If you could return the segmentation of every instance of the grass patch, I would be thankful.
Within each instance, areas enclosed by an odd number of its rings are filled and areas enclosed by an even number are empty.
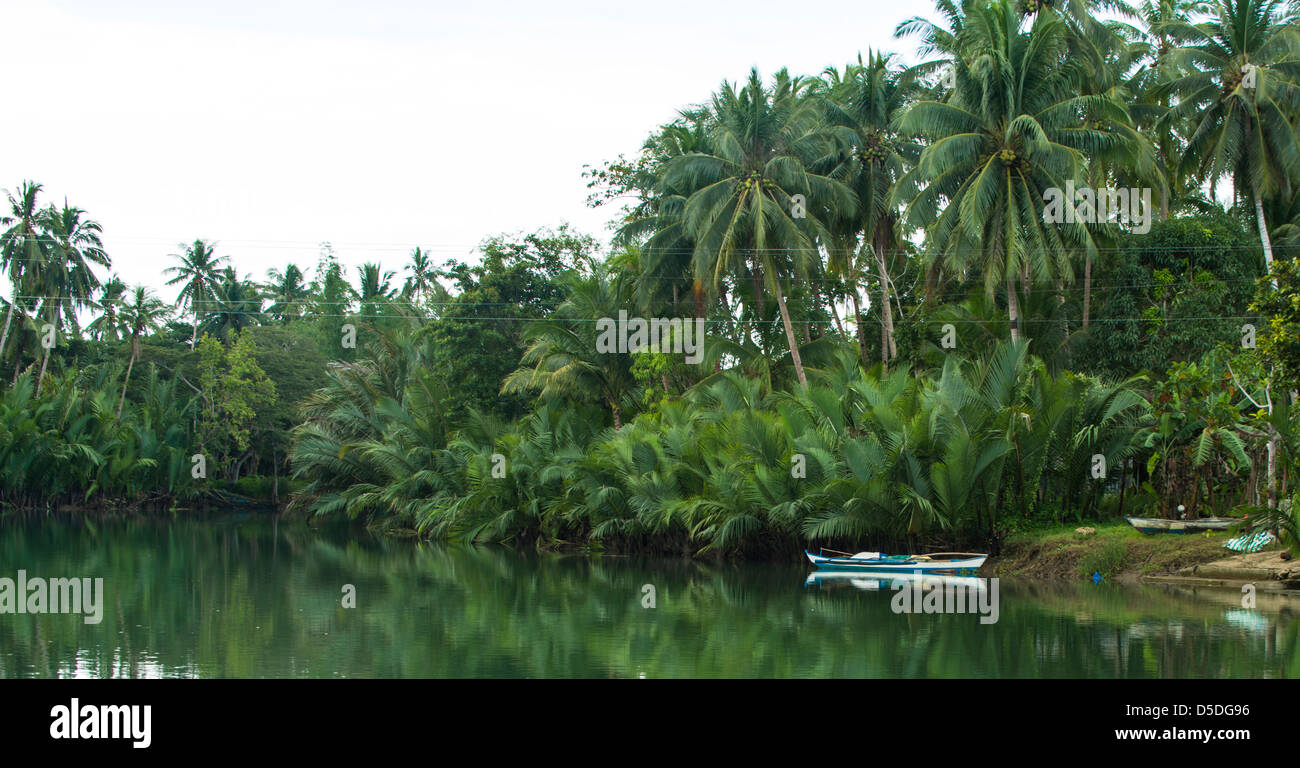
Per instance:
[[[1105,577],[1113,577],[1121,572],[1129,550],[1128,544],[1124,539],[1116,537],[1110,537],[1100,542],[1100,547],[1086,553],[1079,559],[1078,568],[1078,575],[1085,578],[1091,577],[1098,573]]]
[[[1016,533],[1005,540],[1001,554],[988,564],[988,575],[1050,579],[1090,578],[1096,571],[1108,578],[1171,573],[1188,566],[1217,560],[1229,554],[1222,545],[1233,533],[1173,535],[1145,535],[1121,520],[1117,522],[1086,522],[1081,525],[1096,528],[1095,534],[1085,536],[1076,532],[1080,524],[1053,525]]]

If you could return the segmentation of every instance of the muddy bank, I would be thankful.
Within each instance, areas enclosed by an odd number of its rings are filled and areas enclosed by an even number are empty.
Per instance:
[[[1300,590],[1300,560],[1290,559],[1283,550],[1267,550],[1256,553],[1244,554],[1231,554],[1208,563],[1192,565],[1180,569],[1174,574],[1159,574],[1148,577],[1150,581],[1198,586],[1234,586],[1249,583],[1262,590]]]
[[[1008,538],[999,557],[989,559],[981,573],[988,576],[1075,580],[1089,578],[1096,572],[1106,579],[1133,581],[1155,576],[1174,576],[1182,570],[1225,560],[1231,553],[1222,546],[1234,534],[1222,532],[1211,532],[1181,535],[1145,535],[1122,523],[1087,524],[1095,533],[1084,534],[1076,532],[1076,526],[1066,526],[1024,533]]]

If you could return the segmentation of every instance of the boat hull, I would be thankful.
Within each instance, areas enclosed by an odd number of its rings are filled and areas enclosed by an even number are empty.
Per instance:
[[[987,559],[987,555],[972,555],[968,557],[949,559],[902,559],[898,560],[874,559],[857,559],[849,557],[828,557],[805,552],[811,563],[821,571],[862,573],[869,574],[924,574],[947,575],[973,575]]]
[[[1183,521],[1179,520],[1153,519],[1126,517],[1127,522],[1142,533],[1149,534],[1179,534],[1198,533],[1204,531],[1213,531],[1226,530],[1243,521],[1232,518],[1215,518]]]

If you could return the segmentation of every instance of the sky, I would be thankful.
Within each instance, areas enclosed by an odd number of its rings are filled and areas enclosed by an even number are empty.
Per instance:
[[[432,251],[436,261],[474,259],[474,247],[488,236],[569,224],[604,241],[614,208],[588,209],[583,165],[635,154],[648,134],[683,107],[706,100],[723,79],[740,80],[755,66],[766,76],[783,66],[803,75],[846,64],[870,48],[898,51],[913,61],[914,41],[893,39],[895,25],[913,15],[933,16],[930,0],[826,0],[816,3],[762,0],[661,0],[652,4],[585,0],[465,2],[240,0],[183,4],[158,0],[0,0],[0,47],[6,62],[8,108],[0,122],[0,188],[14,190],[26,178],[44,184],[47,203],[68,201],[102,224],[114,272],[129,284],[143,283],[173,297],[161,274],[182,241],[213,239],[242,276],[265,279],[267,269],[295,261],[310,276],[322,241],[329,241],[355,280],[354,265],[373,260],[398,273],[415,245]]]

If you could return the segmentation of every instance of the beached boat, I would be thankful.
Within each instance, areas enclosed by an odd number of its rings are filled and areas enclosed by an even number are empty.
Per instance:
[[[890,556],[882,553],[862,552],[849,556],[836,557],[819,554],[815,555],[805,550],[806,555],[812,564],[820,570],[871,573],[916,573],[950,575],[969,575],[977,571],[987,558],[987,554],[961,553],[937,553],[913,556],[901,555]]]
[[[1145,534],[1156,534],[1163,533],[1178,534],[1195,533],[1205,531],[1227,530],[1236,524],[1244,521],[1237,518],[1206,518],[1194,520],[1175,520],[1126,517],[1130,525]]]

